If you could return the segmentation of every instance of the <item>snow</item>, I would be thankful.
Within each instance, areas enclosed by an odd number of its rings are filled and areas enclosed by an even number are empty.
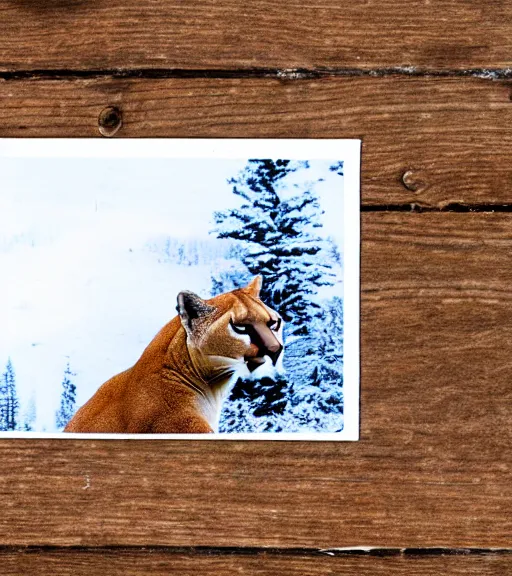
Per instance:
[[[53,412],[56,408],[60,392],[59,386],[68,360],[75,375],[78,405],[86,401],[102,382],[133,364],[159,329],[175,315],[176,297],[180,290],[189,289],[204,295],[210,281],[210,266],[187,267],[186,272],[179,265],[161,266],[157,260],[148,257],[143,245],[111,246],[107,249],[102,243],[81,235],[42,249],[32,249],[30,254],[12,254],[0,261],[2,269],[16,270],[15,278],[1,298],[11,303],[3,315],[7,328],[0,340],[0,350],[10,356],[15,367],[20,394],[26,396],[31,387],[25,384],[40,381],[43,375],[46,387],[36,386],[38,412],[45,408],[38,424],[51,431]],[[18,255],[17,265],[11,260]]]
[[[0,205],[0,372],[10,358],[14,368],[22,415],[33,410],[31,404],[35,397],[37,420],[34,430],[54,431],[65,368],[69,364],[77,390],[77,407],[85,402],[106,379],[132,365],[160,328],[174,316],[178,291],[187,289],[206,297],[213,293],[212,276],[223,276],[219,285],[225,286],[235,277],[242,283],[248,278],[230,241],[218,240],[211,233],[214,210],[236,209],[237,199],[226,181],[245,165],[245,161],[201,162],[201,170],[192,161],[91,159],[90,160],[26,159],[0,159],[3,176]],[[323,234],[335,239],[342,252],[342,178],[328,172],[328,162],[314,162],[307,178],[325,177],[316,187],[323,207]],[[320,289],[314,299],[320,301],[340,293],[341,270],[336,284]],[[289,217],[299,217],[292,197],[301,175],[294,174],[295,179],[283,193],[291,196]],[[268,428],[268,422],[246,415],[255,432]],[[292,427],[292,414],[279,417],[280,425]],[[271,231],[274,224],[262,210],[261,218]],[[269,263],[271,257],[262,253],[258,258]]]
[[[242,268],[234,270],[232,279],[226,271],[215,279],[216,287],[228,289],[237,284],[244,268],[252,274],[261,274],[264,279],[261,296],[266,303],[278,312],[287,323],[285,327],[285,349],[288,336],[298,336],[283,363],[288,375],[283,379],[273,378],[269,384],[263,379],[249,387],[241,380],[235,388],[222,423],[224,430],[249,431],[313,430],[335,432],[343,427],[343,364],[341,356],[336,356],[335,350],[343,347],[342,308],[342,269],[340,248],[333,239],[320,235],[317,230],[323,229],[321,199],[313,184],[303,177],[311,171],[303,163],[286,161],[252,160],[233,181],[236,185],[236,194],[248,201],[238,210],[216,211],[217,235],[240,243],[243,248],[240,257]],[[321,293],[325,287],[338,289],[327,301]],[[302,174],[303,186],[289,185],[289,179]],[[329,169],[340,177],[339,164]],[[330,357],[331,365],[325,366],[324,357]],[[322,177],[317,183],[326,182]]]

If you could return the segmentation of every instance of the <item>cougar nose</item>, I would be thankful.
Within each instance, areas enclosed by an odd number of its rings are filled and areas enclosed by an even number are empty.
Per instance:
[[[268,350],[268,356],[269,356],[271,360],[273,365],[275,366],[280,355],[283,349],[283,347],[281,344],[277,343],[276,345],[271,346]]]

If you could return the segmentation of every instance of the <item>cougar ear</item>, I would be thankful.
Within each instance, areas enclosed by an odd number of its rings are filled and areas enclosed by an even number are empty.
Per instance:
[[[177,310],[181,318],[182,323],[187,330],[191,330],[195,321],[213,312],[215,308],[209,305],[201,298],[196,294],[190,291],[183,291],[178,294],[177,301]]]
[[[253,279],[245,288],[245,290],[255,297],[259,297],[260,292],[262,284],[262,275],[258,275],[253,278]]]

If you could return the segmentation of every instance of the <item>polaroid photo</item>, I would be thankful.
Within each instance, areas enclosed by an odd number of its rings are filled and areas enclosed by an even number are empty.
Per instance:
[[[202,439],[357,440],[359,434],[360,140],[163,140],[4,139],[0,141],[0,323],[0,437]]]

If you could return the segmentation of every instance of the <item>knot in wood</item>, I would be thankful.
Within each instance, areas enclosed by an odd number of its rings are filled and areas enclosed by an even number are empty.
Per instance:
[[[111,137],[115,135],[119,130],[122,126],[122,112],[116,107],[110,106],[103,109],[100,113],[98,120],[98,124],[99,130],[102,135],[106,137]]]
[[[415,178],[415,173],[411,170],[406,170],[402,175],[401,179],[402,183],[407,190],[414,192],[418,191],[422,183]]]

